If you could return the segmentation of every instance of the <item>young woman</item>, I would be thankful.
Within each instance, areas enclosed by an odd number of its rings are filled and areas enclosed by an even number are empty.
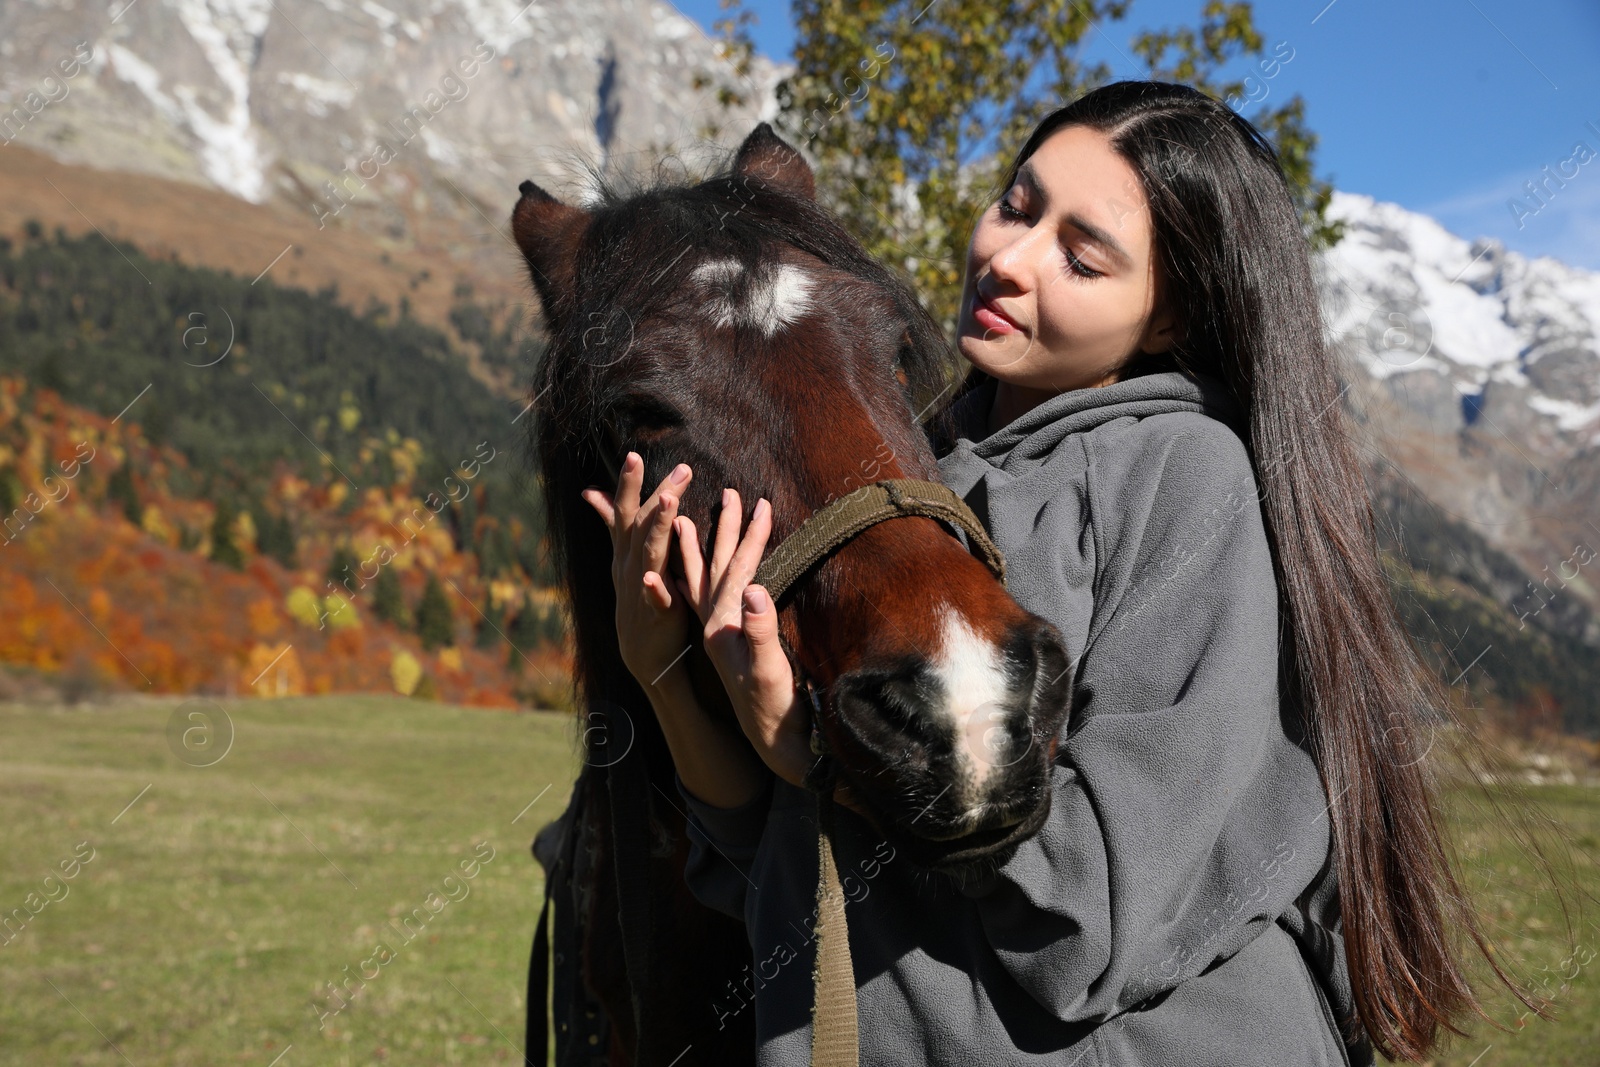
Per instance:
[[[1438,700],[1397,620],[1378,566],[1371,513],[1342,412],[1301,223],[1272,148],[1249,122],[1200,92],[1167,83],[1119,82],[1094,91],[1041,121],[971,236],[957,340],[973,371],[935,428],[943,480],[977,508],[1009,563],[1013,595],[1060,630],[1074,660],[1074,709],[1054,767],[1049,822],[991,874],[959,886],[885,855],[867,820],[841,812],[835,842],[841,869],[862,874],[848,908],[864,1064],[1356,1064],[1422,1058],[1476,1001],[1454,933],[1462,929],[1483,945],[1440,838],[1416,728]],[[742,502],[728,489],[710,561],[702,558],[693,524],[673,510],[692,473],[681,466],[641,503],[641,461],[630,453],[615,494],[584,493],[614,533],[622,652],[661,716],[691,815],[690,888],[705,902],[746,920],[761,978],[754,1000],[762,1064],[808,1063],[812,954],[803,932],[814,901],[816,847],[801,776],[810,760],[806,723],[765,590],[750,584],[771,527],[764,501],[741,534]],[[684,679],[671,673],[693,609],[750,743],[709,728]],[[686,578],[669,585],[665,563],[674,530]]]

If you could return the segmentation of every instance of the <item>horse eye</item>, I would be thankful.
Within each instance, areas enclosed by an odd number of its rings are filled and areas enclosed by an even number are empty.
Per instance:
[[[895,375],[898,382],[903,386],[908,382],[908,368],[915,354],[914,344],[908,327],[902,334],[897,347],[895,362]]]
[[[627,399],[620,406],[620,421],[624,423],[631,435],[650,440],[657,439],[682,425],[685,421],[681,413],[665,401],[653,396],[639,395]]]

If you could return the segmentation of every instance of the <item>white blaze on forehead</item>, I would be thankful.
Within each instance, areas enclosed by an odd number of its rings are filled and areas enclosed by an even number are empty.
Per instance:
[[[794,324],[811,309],[810,296],[814,283],[812,276],[798,266],[786,263],[779,265],[769,278],[753,286],[747,305],[748,317],[769,336],[782,327]]]
[[[726,287],[731,285],[745,271],[742,265],[737,259],[709,259],[697,265],[690,273],[690,280],[696,283],[712,283]]]
[[[737,310],[730,295],[744,268],[738,261],[729,259],[703,261],[690,272],[690,281],[714,290],[714,294],[705,306],[719,328],[734,325]]]
[[[691,281],[716,289],[716,293],[708,303],[708,309],[718,326],[746,325],[760,329],[764,336],[770,337],[780,329],[793,324],[811,310],[811,294],[815,285],[815,278],[801,267],[787,263],[779,264],[748,282],[746,291],[738,301],[732,299],[732,291],[745,273],[743,265],[732,259],[714,259],[699,264],[690,273]]]
[[[1005,733],[1004,712],[1011,697],[1000,648],[975,632],[959,613],[947,607],[943,609],[943,646],[931,669],[942,685],[948,701],[944,709],[974,781],[974,786],[980,789],[991,770],[1010,761],[1010,740]]]

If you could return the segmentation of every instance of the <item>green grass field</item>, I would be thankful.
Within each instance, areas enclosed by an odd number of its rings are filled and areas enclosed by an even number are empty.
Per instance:
[[[220,734],[180,733],[205,724],[183,720],[169,736],[174,711],[205,707],[180,701],[59,708],[0,706],[0,910],[22,909],[27,924],[0,948],[0,1063],[24,1065],[355,1064],[519,1063],[528,948],[542,893],[538,870],[527,849],[534,831],[563,808],[577,764],[573,730],[558,714],[506,714],[377,697],[225,702],[235,730],[230,749],[209,767],[186,765],[217,758]],[[1456,815],[1469,847],[1483,846],[1469,873],[1508,950],[1543,966],[1563,1020],[1504,1034],[1485,1027],[1434,1062],[1455,1067],[1600,1064],[1600,958],[1555,971],[1565,952],[1551,901],[1537,897],[1534,873],[1463,804]],[[1581,846],[1592,850],[1600,833],[1600,790],[1550,786],[1532,791]],[[360,990],[337,1010],[328,983]],[[1578,930],[1578,944],[1600,950],[1593,926]],[[1491,1003],[1508,1022],[1518,1014],[1504,996]],[[1595,867],[1586,859],[1577,874],[1593,889]],[[379,941],[391,950],[386,961],[373,955]]]
[[[167,723],[180,702],[94,708],[0,707],[0,905],[8,914],[32,893],[55,896],[0,953],[0,1063],[38,1065],[278,1064],[520,1063],[529,945],[542,897],[542,880],[528,849],[535,830],[563,809],[577,765],[573,732],[556,714],[509,714],[381,698],[227,702],[234,727],[233,747],[213,766],[180,763],[168,743]],[[94,852],[72,880],[41,884],[84,841]],[[326,986],[360,974],[375,976],[335,1013]],[[372,957],[380,940],[393,950],[387,963]]]
[[[1490,819],[1482,794],[1475,788],[1447,794],[1451,824],[1464,860],[1466,887],[1486,919],[1486,930],[1502,961],[1527,989],[1552,1001],[1553,1022],[1538,1018],[1493,981],[1486,964],[1476,970],[1485,987],[1489,1015],[1509,1028],[1505,1032],[1480,1021],[1465,1038],[1454,1037],[1433,1063],[1439,1067],[1587,1067],[1600,1066],[1600,927],[1600,913],[1591,901],[1570,902],[1570,942],[1561,908],[1527,851],[1510,840],[1503,823]],[[1521,803],[1540,825],[1537,837],[1565,884],[1591,894],[1599,893],[1600,790],[1592,786],[1551,785],[1496,787],[1503,802]]]

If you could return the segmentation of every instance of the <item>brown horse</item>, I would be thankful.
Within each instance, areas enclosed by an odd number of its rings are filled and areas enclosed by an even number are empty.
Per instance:
[[[682,460],[696,473],[679,506],[710,544],[722,486],[772,504],[774,547],[823,504],[881,478],[939,479],[934,454],[917,417],[956,382],[955,356],[910,289],[862,249],[815,200],[812,170],[765,122],[746,139],[728,170],[697,184],[664,184],[625,195],[605,188],[592,208],[569,207],[527,181],[511,222],[545,312],[550,341],[536,375],[533,441],[545,493],[550,541],[573,607],[579,696],[588,721],[586,761],[559,833],[541,834],[541,860],[556,868],[556,1015],[561,1063],[582,1062],[604,1048],[613,1064],[697,1063],[749,1063],[754,1042],[747,1024],[719,1032],[713,1003],[751,960],[742,926],[696,902],[681,878],[688,846],[669,753],[646,698],[618,654],[609,534],[579,493],[590,484],[614,488],[621,458],[631,448],[644,458],[647,487]],[[934,519],[909,517],[872,526],[818,564],[780,603],[780,632],[823,696],[816,725],[835,770],[896,848],[924,867],[950,870],[1003,857],[1046,817],[1055,738],[1068,713],[1069,669],[1058,633],[1015,603],[982,563]],[[698,642],[685,659],[706,708],[732,718],[725,691]],[[529,991],[529,1056],[543,1062],[543,989]],[[544,967],[542,923],[532,971]]]

